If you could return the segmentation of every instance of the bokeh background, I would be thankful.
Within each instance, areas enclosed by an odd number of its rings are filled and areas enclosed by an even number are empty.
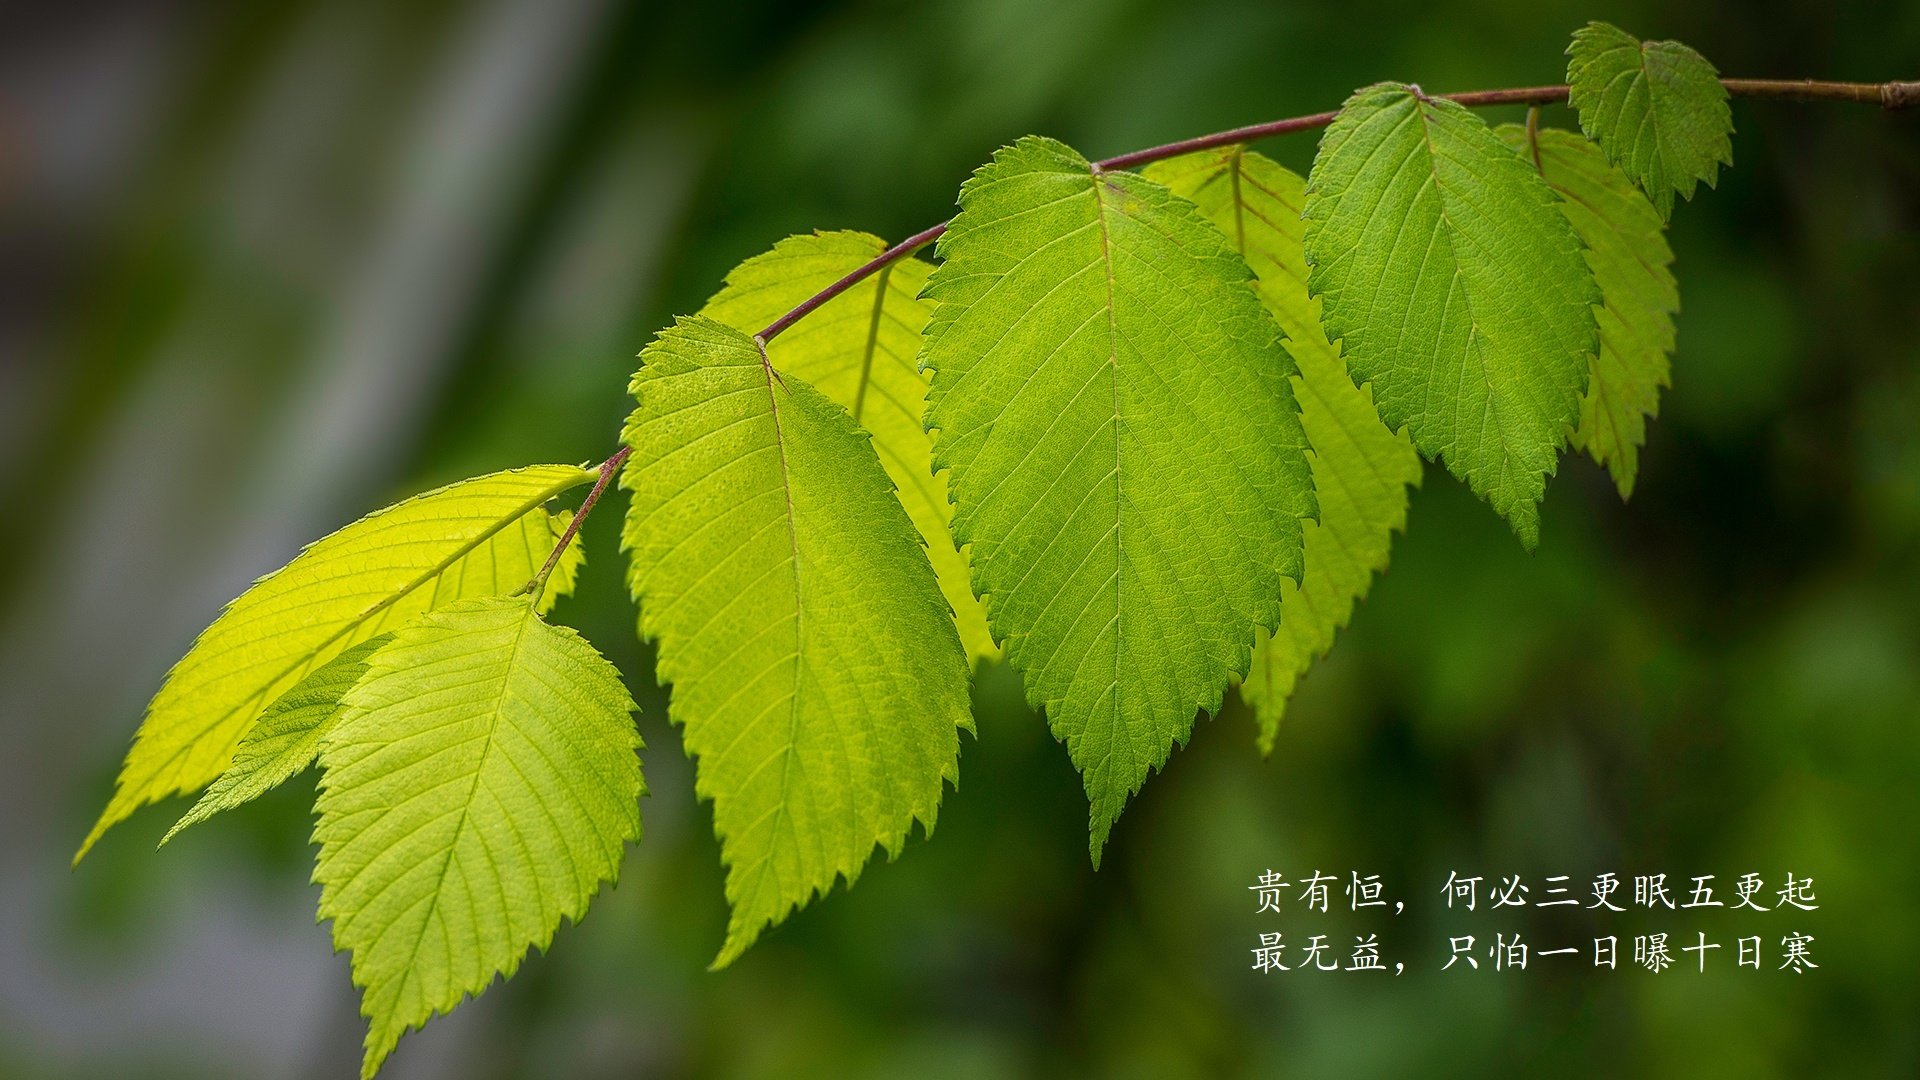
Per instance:
[[[1569,460],[1551,486],[1540,553],[1528,557],[1490,512],[1432,467],[1392,566],[1330,658],[1307,678],[1269,762],[1238,705],[1209,721],[1133,804],[1093,874],[1077,778],[1004,669],[978,679],[978,725],[936,835],[794,919],[725,973],[705,972],[725,924],[717,850],[620,584],[615,512],[593,518],[582,586],[557,609],[619,663],[640,699],[651,797],[619,885],[513,980],[401,1044],[389,1077],[1438,1075],[1531,1072],[1717,1076],[1920,1076],[1920,260],[1920,118],[1858,106],[1735,102],[1737,167],[1674,218],[1684,309],[1674,378],[1629,507],[1585,460]],[[592,0],[228,3],[8,3],[0,47],[0,919],[0,1077],[298,1077],[352,1076],[361,1032],[346,964],[312,916],[307,779],[152,852],[179,805],[142,812],[71,873],[66,860],[103,800],[146,698],[220,604],[314,537],[410,491],[523,462],[598,460],[612,447],[634,353],[672,314],[697,308],[731,265],[792,231],[853,226],[895,238],[947,214],[959,181],[1001,143],[1041,131],[1098,156],[1227,126],[1332,107],[1355,85],[1391,76],[1445,91],[1560,81],[1565,35],[1590,17],[1694,44],[1732,75],[1920,78],[1920,4],[1136,0],[689,3]],[[1813,875],[1817,913],[1450,916],[1439,891],[1448,874],[1710,874]],[[1538,959],[1526,973],[1439,972],[1450,934],[1522,931],[1536,947],[1665,929],[1679,937],[1812,932],[1816,973],[1731,971],[1606,972]],[[1380,873],[1408,912],[1394,919],[1254,917],[1248,885],[1267,869]],[[1249,950],[1261,932],[1376,933],[1405,976],[1251,973]],[[1308,134],[1261,147],[1301,169],[1315,148]]]

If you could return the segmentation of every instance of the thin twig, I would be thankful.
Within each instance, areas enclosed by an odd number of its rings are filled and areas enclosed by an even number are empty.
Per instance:
[[[761,331],[757,336],[763,343],[771,340],[799,320],[880,269],[898,261],[937,239],[946,230],[946,223],[942,222],[905,239],[817,293]]]
[[[1891,110],[1920,105],[1920,82],[1854,83],[1796,80],[1721,79],[1730,95],[1802,101],[1831,101],[1876,104]],[[1181,155],[1301,131],[1327,127],[1338,115],[1337,110],[1249,125],[1123,154],[1093,163],[1098,170],[1126,169]],[[830,285],[767,326],[757,337],[764,343],[772,339],[815,310],[884,267],[906,257],[942,236],[949,223],[943,222],[907,238]],[[1436,95],[1469,108],[1523,103],[1534,106],[1562,103],[1568,98],[1568,86],[1556,85]]]
[[[599,475],[594,485],[577,510],[552,551],[536,575],[518,592],[531,594],[532,602],[537,605],[549,577],[564,551],[574,538],[619,469],[631,454],[631,448],[624,445],[599,466]]]
[[[1096,164],[1102,169],[1124,169],[1190,153],[1301,131],[1327,127],[1338,116],[1337,110],[1246,126],[1143,149],[1103,160]],[[1469,107],[1521,104],[1535,105],[1556,103],[1567,99],[1567,86],[1545,86],[1462,93],[1436,96]]]
[[[1890,110],[1913,106],[1920,101],[1920,82],[1855,83],[1814,80],[1778,80],[1722,79],[1722,83],[1730,94],[1800,101],[1840,101],[1879,105]]]
[[[1804,101],[1832,101],[1877,104],[1891,111],[1920,105],[1920,82],[1855,83],[1802,80],[1721,79],[1723,86],[1734,96]],[[1186,154],[1331,125],[1339,112],[1329,111],[1249,125],[1127,153],[1093,163],[1096,171],[1125,169]],[[766,343],[869,276],[909,256],[942,236],[950,223],[944,221],[906,238],[831,284],[769,324],[754,337],[764,357]],[[1465,107],[1523,104],[1535,107],[1567,101],[1569,89],[1565,84],[1436,95]],[[560,556],[631,451],[623,446],[600,467],[600,476],[536,578],[521,590],[539,593]]]

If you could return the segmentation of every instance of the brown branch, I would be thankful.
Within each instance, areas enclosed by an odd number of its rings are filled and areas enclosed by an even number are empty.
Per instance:
[[[1890,110],[1920,106],[1920,82],[1853,83],[1806,80],[1721,79],[1730,95],[1800,101],[1831,101],[1876,104]],[[1249,125],[1127,153],[1093,163],[1096,171],[1125,169],[1194,152],[1329,126],[1338,115],[1336,110]],[[825,304],[877,272],[910,255],[942,236],[949,224],[944,221],[906,238],[831,284],[772,322],[755,336],[765,361],[765,344]],[[555,565],[631,450],[623,446],[600,466],[600,476],[535,579],[520,591],[539,593]],[[1568,86],[1556,85],[1436,95],[1468,108],[1520,104],[1536,107],[1567,101]]]
[[[942,222],[905,239],[825,288],[782,316],[756,335],[762,343],[771,340],[799,320],[880,269],[898,261],[937,239],[946,230],[946,223]]]
[[[550,554],[534,578],[515,593],[530,593],[536,606],[547,580],[567,546],[571,543],[616,473],[631,454],[631,448],[624,445],[600,465],[598,478],[574,515]]]
[[[1813,80],[1779,80],[1721,79],[1722,84],[1732,95],[1813,102],[1834,101],[1877,104],[1891,111],[1920,104],[1920,82],[1854,83]]]
[[[1329,126],[1338,115],[1337,111],[1326,112],[1250,125],[1119,155],[1096,163],[1100,169],[1124,169],[1190,153],[1285,134]],[[1567,86],[1545,86],[1441,95],[1437,96],[1467,107],[1480,107],[1507,104],[1541,105],[1565,101],[1568,91]]]
[[[1854,83],[1796,80],[1721,79],[1730,95],[1800,101],[1829,101],[1877,104],[1889,110],[1920,105],[1920,82]],[[1194,152],[1328,126],[1338,115],[1337,110],[1249,125],[1127,153],[1095,162],[1096,170],[1125,169]],[[911,236],[820,291],[766,327],[757,336],[763,344],[790,328],[793,324],[879,270],[906,257],[942,236],[949,223],[943,222]],[[1535,106],[1565,102],[1569,87],[1557,85],[1437,95],[1466,107],[1479,107],[1515,104]]]

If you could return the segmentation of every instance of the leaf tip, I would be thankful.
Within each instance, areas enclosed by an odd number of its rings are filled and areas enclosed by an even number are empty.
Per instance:
[[[1537,503],[1526,502],[1514,505],[1507,514],[1509,524],[1525,551],[1530,555],[1536,553],[1539,545],[1539,512]]]
[[[105,832],[127,816],[127,810],[117,810],[120,801],[117,791],[116,796],[103,811],[79,846],[70,861],[70,869],[75,869]]]
[[[706,968],[709,973],[717,973],[729,967],[737,960],[756,942],[761,930],[757,927],[751,927],[736,917],[730,923],[725,940],[720,950]]]
[[[389,1038],[384,1046],[377,1044],[373,1034],[370,1030],[365,1050],[359,1080],[374,1080],[381,1066],[394,1047],[394,1040]]]
[[[1118,808],[1108,813],[1097,802],[1092,810],[1090,824],[1089,852],[1092,869],[1097,873],[1101,867],[1104,847],[1110,836],[1111,830],[1119,815]]]

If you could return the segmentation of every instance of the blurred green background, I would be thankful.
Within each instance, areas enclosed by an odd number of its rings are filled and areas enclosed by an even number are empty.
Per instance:
[[[1123,817],[1100,873],[1089,869],[1078,778],[1004,669],[978,679],[978,725],[935,837],[795,918],[725,973],[705,973],[725,925],[716,847],[621,586],[614,512],[593,518],[580,593],[557,608],[621,665],[643,706],[646,837],[587,919],[505,985],[402,1043],[387,1077],[1669,1074],[1920,1076],[1920,297],[1920,118],[1861,107],[1735,102],[1737,168],[1674,217],[1684,311],[1674,377],[1630,507],[1589,462],[1569,459],[1550,488],[1541,552],[1529,558],[1490,512],[1432,467],[1392,566],[1329,659],[1306,678],[1271,762],[1258,759],[1243,709],[1206,721]],[[70,3],[10,5],[0,48],[0,844],[0,1077],[332,1077],[353,1075],[361,1032],[347,966],[312,919],[307,780],[152,853],[178,805],[143,812],[71,874],[66,860],[102,801],[146,698],[221,604],[311,539],[393,498],[462,476],[534,461],[598,460],[612,448],[634,352],[674,313],[696,309],[731,265],[796,230],[854,227],[897,238],[948,213],[958,182],[999,145],[1029,131],[1062,137],[1092,156],[1334,105],[1356,84],[1398,77],[1438,91],[1559,82],[1566,34],[1590,17],[1695,45],[1732,75],[1920,78],[1920,4],[1510,2],[949,0],[927,3]],[[1448,870],[1480,875],[1635,873],[1814,876],[1821,910],[1809,913],[1450,916],[1439,898]],[[1521,931],[1537,945],[1660,930],[1815,935],[1816,973],[1601,971],[1538,960],[1527,973],[1439,972],[1449,934]],[[1265,868],[1382,874],[1409,911],[1394,919],[1254,917],[1247,885]],[[1378,933],[1401,978],[1248,971],[1256,933]],[[1261,147],[1304,169],[1310,134]]]

